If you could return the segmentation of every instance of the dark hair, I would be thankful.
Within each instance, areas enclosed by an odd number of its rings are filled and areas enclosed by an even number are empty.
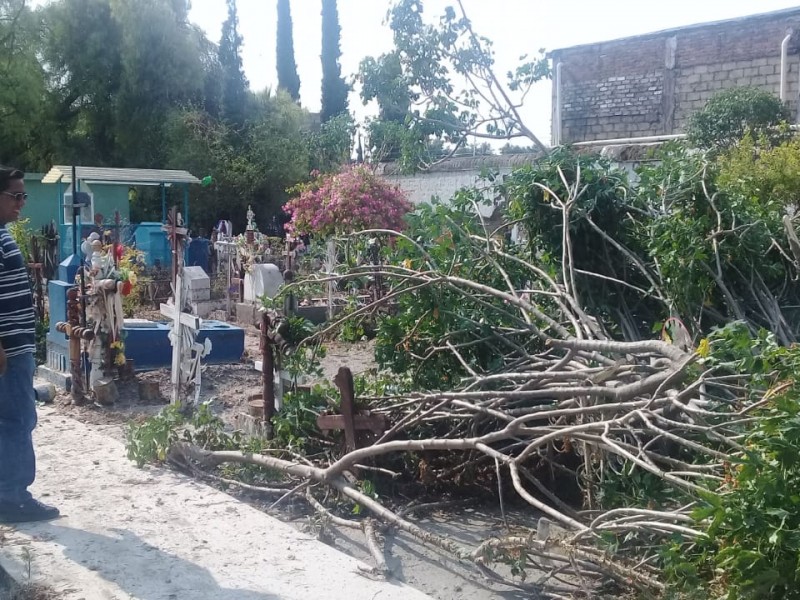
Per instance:
[[[7,190],[10,185],[10,180],[19,180],[24,178],[24,173],[20,170],[11,167],[7,167],[0,165],[0,192]]]

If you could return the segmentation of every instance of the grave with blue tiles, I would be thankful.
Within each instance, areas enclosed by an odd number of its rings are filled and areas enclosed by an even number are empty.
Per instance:
[[[73,287],[76,273],[81,259],[71,255],[59,265],[58,278],[48,281],[48,292],[50,316],[50,328],[47,334],[47,363],[40,366],[37,375],[69,391],[71,386],[69,355],[69,341],[67,335],[56,330],[56,323],[67,321],[67,291]],[[122,332],[126,358],[132,360],[134,369],[139,372],[171,367],[172,361],[172,348],[169,337],[170,323],[165,321],[153,321],[141,319],[125,319]],[[211,352],[202,358],[201,364],[231,364],[240,362],[244,352],[244,329],[218,320],[202,320],[197,335],[197,342],[203,345],[207,339],[211,342]],[[206,291],[203,277],[198,271],[195,285],[189,289],[198,297],[190,296],[197,302]]]
[[[172,347],[169,339],[170,323],[166,322],[137,319],[125,319],[123,329],[126,358],[134,360],[134,368],[138,371],[148,371],[170,366],[172,359]],[[240,362],[244,352],[244,329],[221,321],[211,320],[202,320],[196,339],[201,344],[209,340],[212,346],[211,352],[201,360],[203,364],[228,364]]]

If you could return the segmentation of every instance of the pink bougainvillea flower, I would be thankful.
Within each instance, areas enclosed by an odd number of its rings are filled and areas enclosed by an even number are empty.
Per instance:
[[[300,188],[299,195],[289,201],[283,209],[292,217],[285,227],[291,235],[314,234],[322,235],[345,234],[366,229],[381,229],[402,230],[404,225],[403,217],[414,208],[399,188],[390,184],[362,165],[346,167],[340,173],[323,175],[315,172],[311,181]]]

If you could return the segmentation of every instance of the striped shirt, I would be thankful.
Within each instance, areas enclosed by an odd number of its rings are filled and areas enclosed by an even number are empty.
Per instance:
[[[8,357],[35,352],[35,316],[29,280],[23,257],[17,245],[4,225],[0,225],[0,341]]]

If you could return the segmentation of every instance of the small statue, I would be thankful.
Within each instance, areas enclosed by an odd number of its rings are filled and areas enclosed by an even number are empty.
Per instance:
[[[93,246],[94,242],[100,239],[99,233],[93,232],[83,241],[80,248],[83,255],[83,260],[86,264],[90,264],[90,259],[92,254]]]
[[[91,269],[90,274],[96,279],[104,279],[108,277],[113,266],[113,262],[108,253],[104,252],[102,242],[99,240],[95,240],[91,242],[91,247],[92,251],[90,263]]]
[[[248,209],[246,214],[247,218],[247,231],[255,231],[256,228],[254,220],[255,215],[252,210],[250,205],[248,205]]]

